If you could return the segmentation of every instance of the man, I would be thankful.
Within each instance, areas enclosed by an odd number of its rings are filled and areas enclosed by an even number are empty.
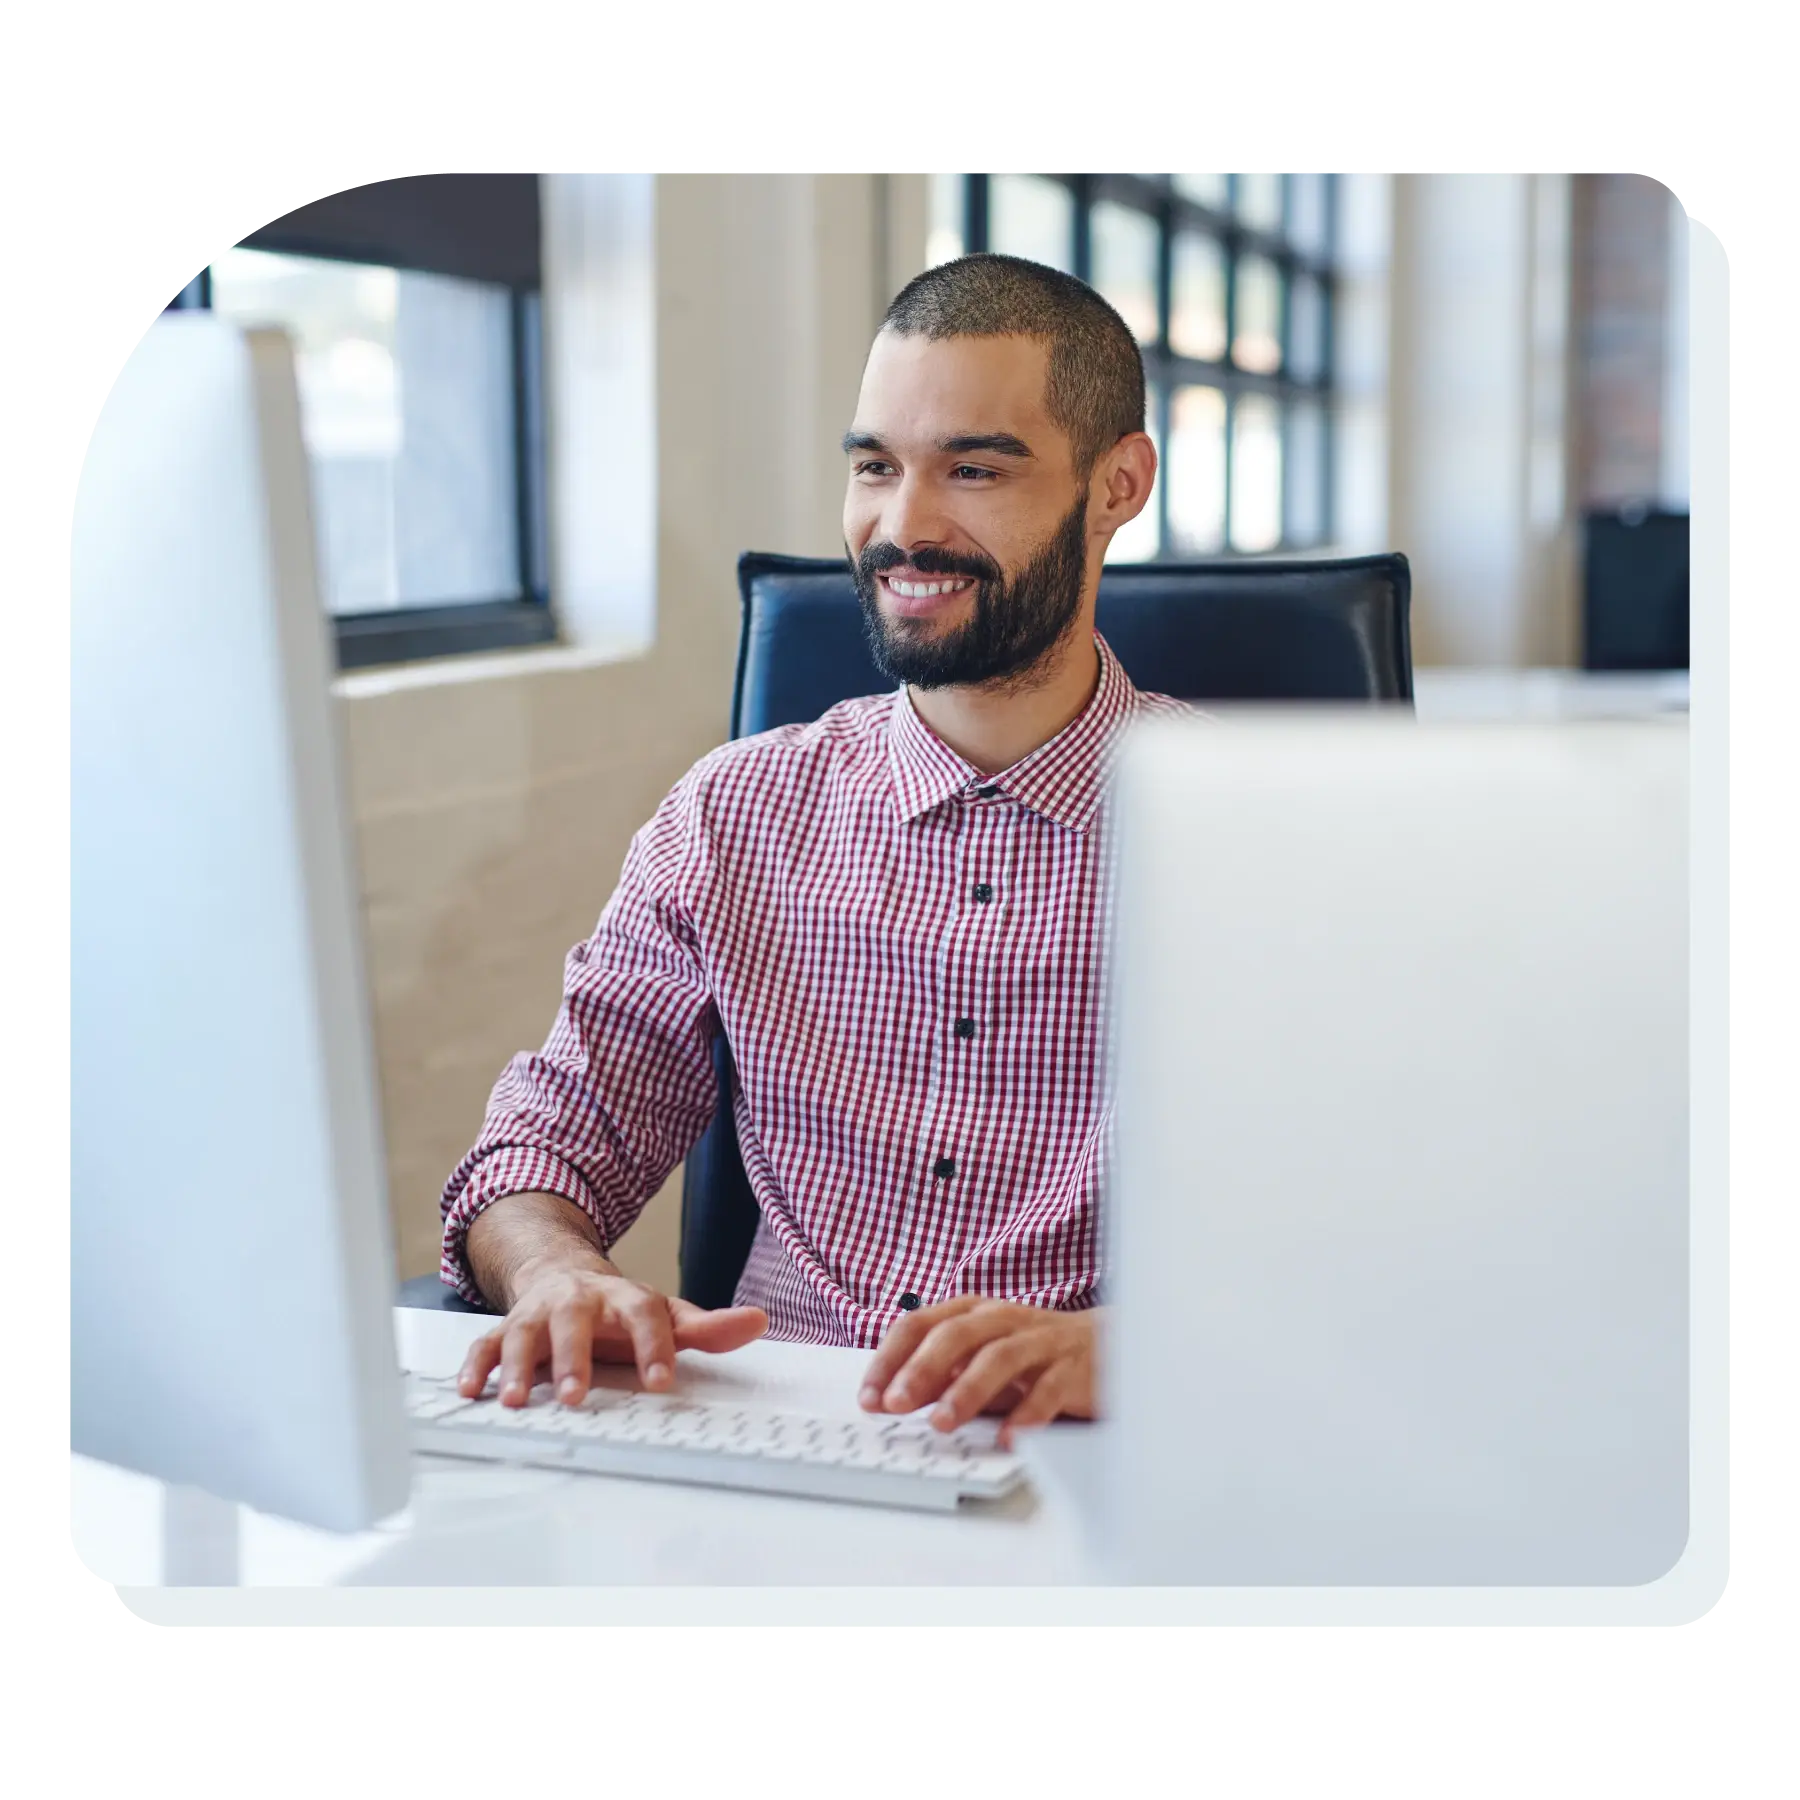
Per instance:
[[[982,1411],[1004,1412],[1003,1432],[1095,1409],[1099,1205],[1108,1125],[1103,1093],[1103,786],[1121,731],[1133,716],[1177,703],[1137,693],[1092,626],[1106,545],[1147,503],[1155,472],[1139,350],[1119,316],[1082,282],[1020,259],[983,254],[927,270],[896,297],[869,353],[847,451],[844,539],[876,660],[898,689],[714,751],[685,776],[638,835],[594,936],[569,955],[562,1008],[542,1054],[516,1057],[493,1090],[483,1131],[444,1192],[444,1278],[508,1315],[472,1347],[461,1382],[475,1395],[498,1366],[501,1402],[519,1406],[546,1365],[560,1400],[585,1395],[594,1357],[635,1361],[647,1389],[668,1387],[676,1350],[730,1351],[762,1334],[875,1349],[860,1390],[866,1409],[929,1413],[947,1431]],[[762,1215],[734,1306],[709,1313],[625,1278],[605,1255],[706,1127],[715,1095],[708,1045],[720,1029],[733,1047],[739,1144]]]

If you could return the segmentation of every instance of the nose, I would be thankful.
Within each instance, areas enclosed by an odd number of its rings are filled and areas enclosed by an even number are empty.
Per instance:
[[[879,535],[908,552],[923,546],[948,547],[950,521],[929,484],[909,472],[887,491],[878,525]]]

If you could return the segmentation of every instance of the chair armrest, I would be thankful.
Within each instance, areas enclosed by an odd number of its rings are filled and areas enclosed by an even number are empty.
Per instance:
[[[397,1305],[417,1309],[492,1315],[492,1308],[470,1304],[451,1288],[442,1283],[435,1273],[402,1282],[397,1293]]]

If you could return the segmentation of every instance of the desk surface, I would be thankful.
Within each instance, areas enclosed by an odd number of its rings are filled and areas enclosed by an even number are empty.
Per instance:
[[[1423,723],[1504,720],[1551,722],[1610,719],[1658,718],[1686,724],[1691,685],[1688,671],[1617,673],[1548,668],[1426,667],[1414,669],[1415,715]]]
[[[240,1581],[249,1586],[381,1585],[838,1585],[849,1586],[1059,1585],[1092,1581],[1076,1523],[1052,1496],[1024,1490],[1000,1502],[947,1515],[418,1456],[409,1508],[371,1531],[341,1537],[240,1509]],[[677,1365],[679,1389],[699,1398],[726,1398],[856,1417],[855,1390],[868,1352],[762,1342],[720,1358],[682,1352]],[[161,1484],[76,1460],[77,1538],[143,1536],[132,1514],[160,1504]],[[402,1366],[432,1374],[453,1373],[472,1339],[493,1322],[485,1316],[396,1308],[396,1336]],[[108,1568],[83,1544],[95,1571],[132,1585],[145,1576]],[[631,1371],[607,1369],[598,1378],[609,1385],[633,1386]]]

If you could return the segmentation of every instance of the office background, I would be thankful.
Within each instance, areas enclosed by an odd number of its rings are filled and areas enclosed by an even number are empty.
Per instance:
[[[1163,494],[1118,555],[1405,552],[1414,564],[1414,651],[1419,668],[1578,666],[1584,659],[1582,550],[1591,515],[1686,514],[1684,216],[1666,189],[1638,176],[570,176],[430,178],[307,208],[224,253],[180,300],[295,330],[326,588],[344,666],[337,687],[360,864],[396,1241],[403,1278],[436,1266],[438,1188],[477,1130],[487,1092],[508,1055],[541,1041],[555,1007],[565,951],[590,932],[634,832],[679,773],[726,735],[741,550],[841,553],[842,434],[871,335],[892,292],[927,263],[981,246],[1057,261],[1105,290],[1145,341]],[[618,1250],[623,1266],[673,1291],[680,1171]]]

